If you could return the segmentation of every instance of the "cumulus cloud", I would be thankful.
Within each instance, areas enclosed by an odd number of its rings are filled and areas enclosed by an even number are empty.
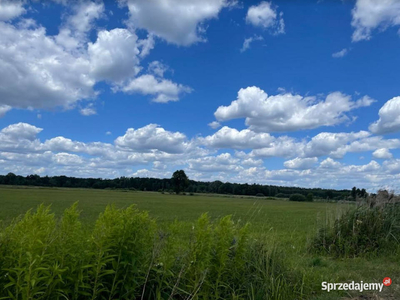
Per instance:
[[[333,160],[332,158],[328,157],[320,163],[319,167],[321,168],[328,169],[336,169],[341,167],[343,165],[337,161]]]
[[[378,28],[385,30],[387,27],[400,25],[400,2],[397,0],[357,0],[356,4],[352,11],[352,25],[355,29],[352,36],[353,43],[362,40],[369,40],[373,30]]]
[[[201,143],[209,147],[218,148],[246,149],[253,149],[262,148],[270,145],[274,138],[267,133],[256,133],[248,129],[245,129],[239,132],[237,129],[231,128],[224,126],[219,131],[212,135],[199,139]]]
[[[272,3],[263,1],[260,4],[251,6],[248,10],[246,17],[246,22],[252,24],[253,26],[260,27],[264,29],[270,29],[275,34],[281,34],[285,33],[285,26],[283,18],[283,14],[282,12],[278,14],[275,8],[273,8]]]
[[[117,28],[109,31],[105,30],[99,32],[96,42],[88,44],[88,53],[90,57],[90,70],[93,76],[98,80],[106,80],[114,82],[119,82],[125,79],[136,75],[140,70],[140,60],[138,56],[140,52],[138,45],[138,36],[126,29]]]
[[[254,149],[252,152],[236,151],[234,155],[227,152],[219,153],[208,146],[200,146],[197,139],[190,140],[182,133],[168,131],[159,126],[152,124],[136,129],[129,129],[112,143],[75,141],[62,136],[54,137],[42,142],[39,137],[42,128],[26,123],[18,123],[7,126],[0,131],[0,173],[12,172],[25,175],[35,173],[46,175],[64,175],[84,177],[102,177],[109,178],[124,176],[170,177],[173,171],[179,168],[185,169],[190,178],[198,180],[219,180],[224,181],[311,187],[350,188],[355,185],[368,187],[372,190],[380,188],[382,184],[394,187],[400,178],[400,160],[391,158],[380,164],[373,160],[363,165],[350,165],[336,161],[329,155],[335,148],[351,147],[345,151],[355,151],[369,149],[379,156],[379,152],[386,153],[390,150],[374,151],[382,144],[384,149],[390,149],[390,146],[400,148],[400,140],[386,140],[379,136],[368,136],[363,132],[349,133],[336,136],[332,133],[319,136],[317,140],[325,139],[330,146],[321,152],[318,143],[314,143],[315,152],[329,156],[318,164],[318,156],[304,156],[307,145],[310,141],[298,140],[287,137],[275,137],[269,148]],[[281,168],[267,169],[262,158],[254,156],[254,151],[270,149],[270,155],[274,151],[275,157],[282,155],[287,146],[295,157],[284,162]],[[228,128],[227,135],[233,134],[233,138],[226,143],[238,144],[234,137],[239,134],[252,145],[257,146],[256,138],[259,133],[253,133],[246,131],[234,131]],[[244,146],[239,143],[239,148]],[[298,148],[298,152],[292,151]]]
[[[255,35],[255,36],[248,38],[247,38],[244,40],[242,48],[241,47],[240,52],[244,52],[250,48],[251,43],[255,41],[260,41],[264,39],[262,38],[264,37],[260,36]]]
[[[396,132],[400,130],[400,96],[391,99],[385,103],[379,111],[379,119],[375,122],[370,125],[369,128],[370,131],[376,134],[384,134],[389,133]]]
[[[233,119],[244,118],[247,126],[254,131],[269,132],[279,132],[292,131],[316,128],[323,126],[333,126],[350,120],[349,115],[345,114],[357,108],[371,105],[375,101],[366,96],[356,101],[351,101],[351,96],[345,95],[339,92],[334,92],[330,94],[323,100],[319,100],[315,97],[305,97],[288,93],[270,96],[258,87],[253,86],[239,90],[237,99],[227,106],[220,106],[214,114],[218,121],[225,121]]]
[[[301,158],[297,157],[297,158],[290,160],[284,162],[284,166],[289,169],[299,169],[303,170],[312,168],[318,161],[318,158],[315,157],[311,158]]]
[[[373,157],[380,159],[389,159],[393,157],[392,153],[386,148],[382,148],[375,150],[373,153]]]
[[[129,128],[126,132],[124,136],[119,137],[115,140],[115,144],[120,147],[129,148],[135,150],[151,150],[155,149],[170,153],[180,153],[185,151],[188,146],[188,142],[186,136],[179,132],[173,132],[167,131],[156,124],[150,124],[146,126],[138,129]]]
[[[120,0],[120,3],[127,5],[129,10],[130,20],[134,27],[146,29],[149,32],[158,36],[171,43],[187,46],[197,42],[205,41],[204,33],[205,31],[204,22],[217,17],[220,11],[225,7],[231,6],[233,2],[226,0],[205,0],[201,1],[195,0],[156,0],[152,1],[144,0]]]
[[[345,48],[340,51],[333,53],[332,56],[334,58],[340,58],[345,56],[346,54],[347,56],[348,50],[349,49]]]
[[[45,28],[39,27],[32,29],[17,28],[14,25],[0,22],[0,63],[0,104],[21,108],[50,108],[59,106],[70,107],[80,99],[94,97],[93,87],[95,82],[89,75],[89,61],[83,58],[78,58],[58,44],[52,37],[47,36]]]
[[[182,94],[190,92],[190,88],[163,78],[160,65],[151,72],[157,72],[157,79],[152,75],[142,74],[140,78],[135,82],[136,77],[142,69],[140,63],[154,46],[154,39],[150,33],[145,39],[139,39],[134,29],[116,28],[109,30],[98,30],[96,39],[92,43],[89,37],[96,25],[96,21],[104,16],[104,4],[99,1],[78,1],[71,4],[66,11],[59,29],[59,33],[55,35],[49,35],[45,28],[31,19],[23,19],[17,23],[1,22],[11,6],[14,10],[23,4],[20,2],[2,1],[0,5],[0,63],[0,116],[4,115],[6,111],[12,108],[31,109],[52,109],[57,108],[70,109],[78,107],[79,101],[95,99],[99,93],[94,86],[100,81],[105,81],[112,85],[113,90],[126,90],[130,93],[135,92],[154,95],[156,102],[177,101]],[[59,3],[66,5],[66,0]],[[148,86],[155,84],[154,88]]]
[[[2,0],[0,3],[0,21],[7,21],[15,18],[21,15],[26,12],[26,11],[23,6],[23,2],[22,1],[14,0]]]
[[[183,94],[191,93],[193,91],[190,87],[180,84],[175,83],[167,79],[161,79],[149,74],[146,74],[133,79],[127,85],[122,88],[122,91],[129,93],[140,93],[146,95],[151,95],[155,97],[151,101],[161,103],[166,103],[172,101],[178,101]]]
[[[244,168],[237,164],[240,162],[240,159],[232,157],[231,153],[223,153],[217,156],[208,156],[200,158],[192,159],[188,161],[188,165],[190,170],[200,171],[205,172],[238,172]]]

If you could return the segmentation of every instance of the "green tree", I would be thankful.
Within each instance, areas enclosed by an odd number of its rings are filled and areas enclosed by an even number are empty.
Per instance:
[[[306,197],[307,201],[312,202],[313,200],[313,193],[308,193]]]
[[[357,188],[355,187],[353,187],[351,193],[352,198],[355,200],[356,200],[357,194]]]
[[[187,176],[184,171],[185,170],[178,170],[173,173],[171,180],[175,190],[176,194],[178,194],[186,188],[189,184],[189,180]]]

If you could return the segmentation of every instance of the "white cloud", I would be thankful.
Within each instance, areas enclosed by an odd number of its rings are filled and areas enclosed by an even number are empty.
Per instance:
[[[164,73],[169,70],[169,67],[166,65],[158,61],[154,61],[150,63],[149,64],[148,69],[148,73],[152,74],[159,77],[164,77]]]
[[[348,50],[349,49],[345,48],[340,51],[333,53],[332,56],[334,58],[340,58],[345,56],[346,54],[347,56]]]
[[[379,111],[379,120],[370,125],[369,128],[370,131],[376,134],[384,134],[389,133],[396,132],[400,130],[400,96],[391,99],[385,103]]]
[[[362,40],[369,40],[371,37],[372,30],[379,28],[383,30],[390,26],[400,26],[400,2],[397,0],[358,0],[352,12],[352,25],[355,29],[351,39],[355,42]]]
[[[140,53],[138,46],[138,37],[127,29],[117,28],[110,31],[103,30],[98,33],[98,37],[95,43],[88,43],[88,51],[91,61],[91,72],[97,80],[106,80],[114,82],[119,82],[127,78],[135,76],[140,70],[140,60],[138,56]]]
[[[14,0],[2,0],[0,3],[0,21],[7,21],[17,17],[21,15],[26,12],[26,11],[23,6],[23,2],[22,1]]]
[[[238,93],[238,98],[228,106],[220,106],[214,114],[218,121],[225,121],[233,119],[244,118],[247,126],[254,131],[271,132],[277,132],[292,131],[315,128],[323,126],[332,126],[351,120],[346,113],[357,108],[369,105],[375,101],[366,96],[356,101],[352,101],[350,96],[337,92],[332,93],[327,96],[325,100],[320,101],[315,97],[303,97],[299,95],[294,95],[289,93],[270,96],[258,87],[254,86],[240,89]]]
[[[284,166],[289,169],[298,169],[303,170],[312,168],[318,161],[318,158],[315,157],[311,158],[301,158],[297,157],[297,158],[290,160],[284,162]]]
[[[131,21],[134,27],[146,29],[147,31],[160,37],[171,43],[187,46],[197,42],[205,41],[204,34],[205,30],[203,25],[206,20],[216,18],[221,10],[225,7],[231,6],[232,2],[227,0],[155,0],[151,1],[145,0],[120,0],[120,3],[126,4],[128,7]]]
[[[189,169],[192,170],[206,172],[237,172],[243,169],[243,167],[239,166],[240,159],[232,157],[230,153],[223,153],[217,156],[209,156],[200,158],[192,159],[188,161]]]
[[[250,48],[251,43],[255,41],[260,41],[264,39],[262,38],[264,37],[260,36],[255,35],[255,36],[248,38],[247,38],[244,40],[242,48],[241,47],[240,52],[244,52]]]
[[[219,122],[215,121],[211,122],[208,124],[209,127],[213,129],[216,129],[222,126],[221,125]]]
[[[331,158],[328,157],[320,163],[320,168],[329,169],[336,169],[341,167],[342,165],[342,164],[336,161]]]
[[[336,133],[322,132],[313,137],[304,147],[304,155],[309,157],[310,156],[316,156],[333,155],[336,157],[341,157],[351,149],[343,148],[357,140],[364,139],[370,136],[370,133],[366,131],[359,131],[361,132],[340,133]],[[341,151],[338,149],[344,149]]]
[[[203,144],[209,147],[216,148],[248,149],[258,148],[262,148],[270,145],[274,138],[267,133],[256,133],[248,129],[246,129],[239,131],[236,129],[225,126],[218,131],[214,134],[210,136],[203,138],[199,138],[199,141]]]
[[[104,134],[109,135],[113,134],[112,133],[111,131],[108,131]]]
[[[120,147],[129,148],[129,149],[146,151],[151,150],[158,150],[170,153],[181,153],[185,151],[189,145],[187,139],[185,135],[179,132],[171,132],[164,129],[155,124],[150,124],[146,126],[138,129],[129,128],[126,132],[124,136],[119,137],[115,140],[115,144]]]
[[[183,85],[175,83],[167,79],[161,79],[157,78],[150,74],[146,74],[138,77],[130,81],[127,85],[122,88],[122,91],[129,93],[140,93],[146,95],[152,95],[155,97],[151,101],[161,103],[166,103],[172,101],[178,101],[180,97],[184,94],[193,92],[191,88]]]
[[[12,109],[10,106],[6,105],[0,105],[0,118],[4,116],[6,113]]]
[[[308,142],[303,140],[299,141],[288,137],[276,137],[269,148],[256,149],[248,153],[236,150],[234,155],[226,152],[221,154],[211,149],[198,147],[198,140],[188,140],[184,134],[177,132],[171,132],[153,124],[137,129],[128,129],[125,135],[121,136],[113,143],[94,142],[88,143],[73,140],[60,136],[41,142],[38,136],[42,129],[27,123],[18,123],[7,126],[0,131],[0,173],[12,172],[25,175],[39,172],[43,175],[63,175],[82,177],[97,177],[110,178],[124,176],[170,177],[173,171],[179,168],[185,169],[191,179],[270,184],[293,186],[337,188],[366,187],[373,191],[384,185],[396,188],[400,175],[400,160],[394,159],[386,160],[381,165],[373,160],[363,165],[348,165],[334,160],[328,155],[334,148],[349,147],[346,151],[355,151],[369,149],[374,152],[378,147],[388,149],[392,146],[400,149],[400,140],[386,140],[381,137],[369,136],[364,132],[350,133],[333,133],[321,135],[313,143],[316,150],[328,157],[317,165],[318,160],[317,156],[304,157]],[[253,152],[266,149],[273,151],[275,157],[280,156],[289,148],[291,155],[295,154],[294,158],[283,163],[283,168],[267,170],[262,159],[255,156]],[[246,131],[236,131],[252,144],[257,145],[254,134]],[[320,151],[324,137],[329,145],[324,151]],[[321,143],[315,143],[318,139]]]
[[[111,30],[102,29],[97,32],[97,37],[94,42],[90,42],[89,35],[95,27],[95,21],[104,17],[104,3],[95,1],[78,1],[71,4],[65,13],[57,35],[48,35],[45,28],[31,19],[23,19],[15,24],[0,21],[0,113],[1,117],[9,108],[33,109],[52,109],[57,108],[70,109],[79,107],[78,102],[82,100],[93,100],[100,93],[94,89],[97,82],[106,81],[112,84],[113,90],[120,90],[129,83],[135,84],[132,88],[144,94],[153,94],[156,102],[177,101],[181,94],[187,93],[192,90],[187,87],[162,78],[160,68],[157,69],[159,78],[149,77],[142,77],[137,81],[133,81],[142,68],[140,64],[142,60],[154,46],[153,36],[149,34],[146,39],[138,39],[134,29],[115,28]],[[5,12],[5,7],[18,6],[20,2],[1,2],[0,7],[0,14]],[[67,1],[60,1],[61,4],[67,5]],[[147,86],[155,84],[154,88]]]
[[[382,148],[378,149],[373,152],[373,156],[376,158],[381,159],[389,159],[393,157],[392,153],[386,148]]]
[[[89,116],[97,114],[96,109],[94,108],[92,103],[87,106],[87,107],[80,109],[80,113],[84,116]]]
[[[253,26],[260,27],[264,29],[272,29],[274,34],[281,34],[285,33],[285,26],[282,13],[278,14],[276,10],[272,7],[272,3],[263,1],[260,4],[251,6],[248,10],[246,17],[246,22],[252,24]]]
[[[69,108],[75,104],[79,99],[95,97],[93,89],[95,82],[89,75],[89,61],[66,51],[62,46],[58,45],[52,37],[47,36],[45,28],[41,27],[30,29],[17,28],[13,25],[0,22],[0,76],[0,104],[18,108],[51,108],[61,106]]]

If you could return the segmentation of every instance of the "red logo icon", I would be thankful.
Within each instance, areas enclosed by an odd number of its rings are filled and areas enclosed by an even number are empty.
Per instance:
[[[392,281],[390,277],[385,277],[383,280],[383,284],[386,286],[390,286],[392,283]]]

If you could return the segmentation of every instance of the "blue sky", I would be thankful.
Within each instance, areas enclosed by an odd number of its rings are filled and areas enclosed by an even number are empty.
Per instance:
[[[11,1],[0,1],[0,156],[0,173],[14,172],[20,174],[87,176],[111,178],[121,176],[168,177],[178,168],[184,168],[191,179],[271,184],[312,187],[349,188],[355,185],[373,190],[383,187],[396,189],[400,173],[400,95],[398,70],[400,65],[400,2],[396,0],[310,1],[154,0],[91,1],[87,0]]]

